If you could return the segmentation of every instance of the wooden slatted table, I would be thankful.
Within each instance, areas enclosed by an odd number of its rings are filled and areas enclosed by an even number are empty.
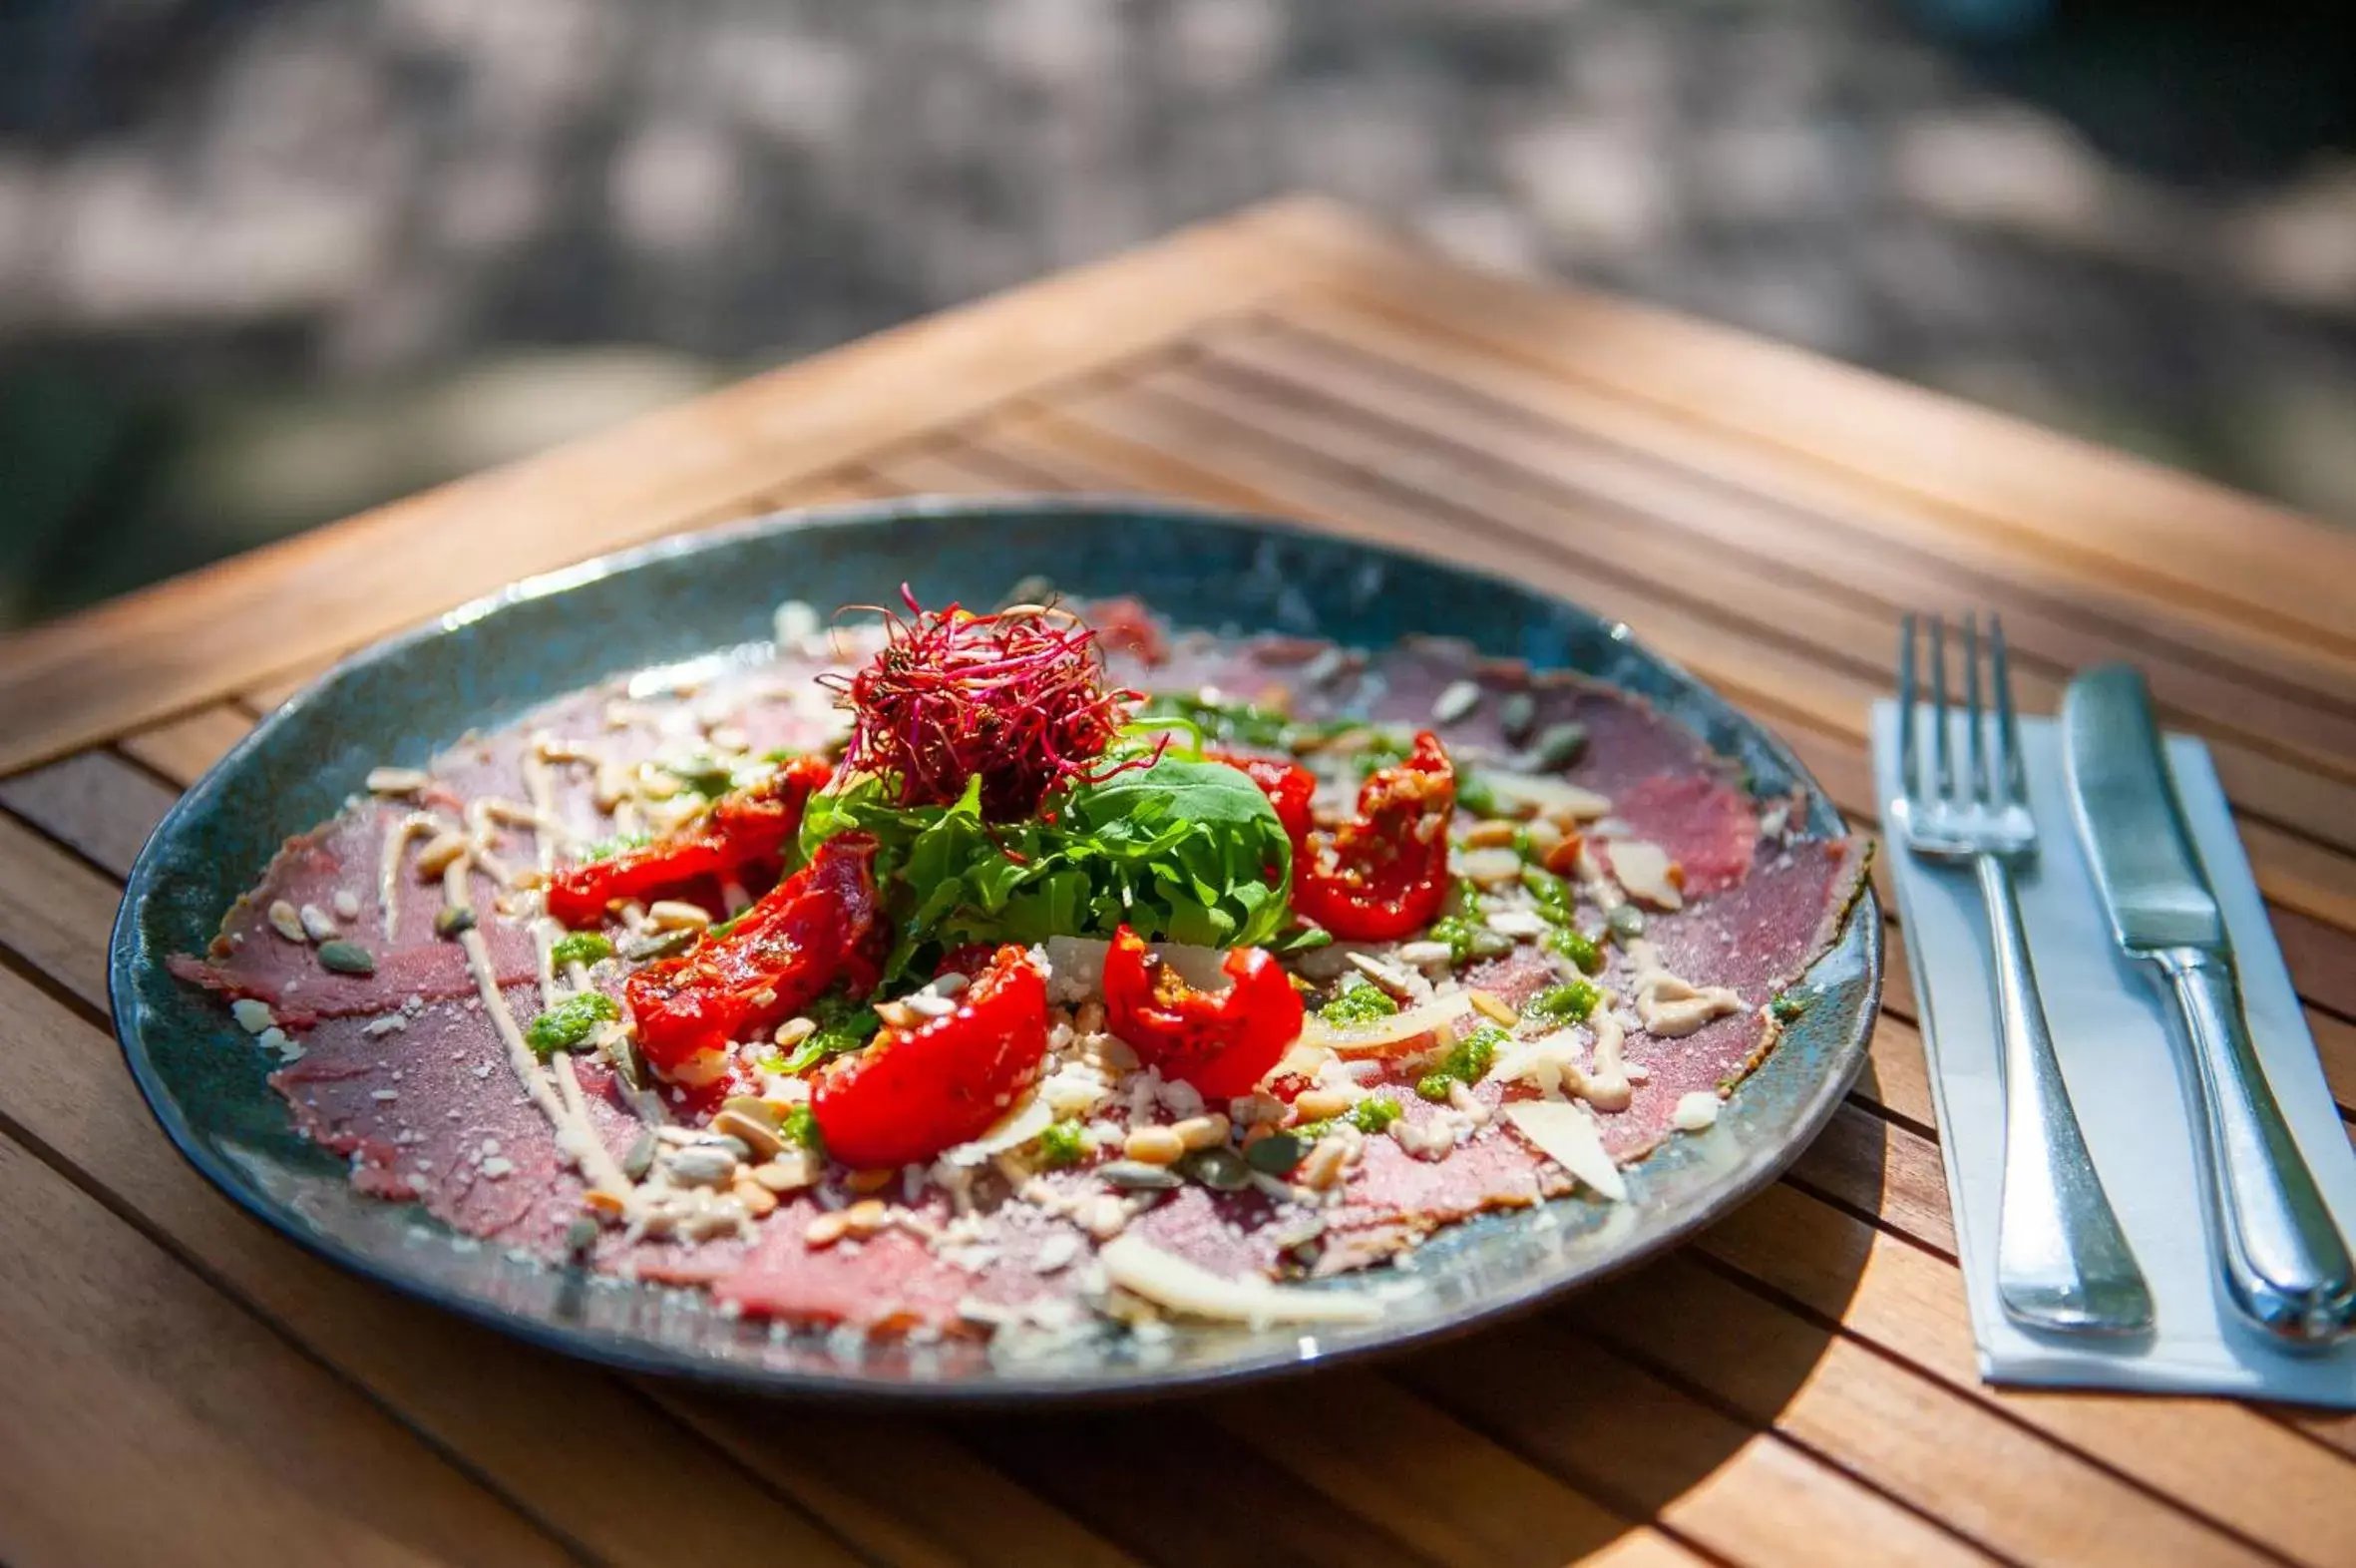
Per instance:
[[[2356,1561],[2356,1419],[2224,1402],[1995,1391],[1976,1383],[1911,994],[1897,965],[1867,1077],[1790,1177],[1684,1253],[1516,1326],[1388,1365],[1231,1396],[1080,1416],[928,1420],[756,1405],[558,1361],[341,1276],[248,1221],[184,1166],[149,1120],[108,1037],[102,959],[122,877],[173,796],[329,656],[515,577],[665,533],[790,504],[915,492],[1106,489],[1204,499],[1454,552],[1617,615],[1786,736],[1860,825],[1873,822],[1862,739],[1901,607],[2002,610],[2032,707],[2096,657],[2139,661],[2169,714],[2212,744],[2343,1107],[2356,1106],[2356,539],[2246,499],[1780,348],[1612,301],[1454,271],[1324,204],[1288,201],[911,327],[0,642],[0,1554],[9,1564],[319,1561],[1074,1563],[2099,1562]]]

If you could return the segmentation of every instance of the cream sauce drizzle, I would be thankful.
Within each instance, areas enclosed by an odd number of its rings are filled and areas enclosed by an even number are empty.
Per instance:
[[[408,842],[413,837],[428,836],[444,831],[446,824],[429,812],[410,812],[387,827],[380,854],[378,894],[383,914],[383,933],[388,944],[395,939],[399,867]]]
[[[568,1059],[561,1062],[562,1079],[571,1084],[571,1101],[552,1081],[551,1075],[539,1062],[515,1019],[497,980],[486,940],[480,928],[470,927],[459,935],[481,1001],[505,1047],[513,1073],[556,1132],[559,1146],[576,1164],[592,1188],[627,1206],[633,1187],[594,1132]],[[460,854],[444,871],[445,902],[453,909],[471,910],[471,854]]]

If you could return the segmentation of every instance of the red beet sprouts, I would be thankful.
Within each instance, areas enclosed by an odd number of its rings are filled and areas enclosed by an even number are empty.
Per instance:
[[[970,778],[981,777],[983,814],[992,821],[1009,821],[1035,814],[1050,794],[1070,784],[1095,783],[1154,759],[1155,751],[1104,761],[1105,753],[1142,693],[1109,685],[1094,632],[1074,615],[1056,607],[1020,606],[993,614],[972,614],[956,604],[927,612],[904,584],[905,614],[882,608],[889,641],[870,663],[853,674],[821,676],[854,719],[846,760],[850,769],[894,782],[902,806],[947,805],[962,797]]]

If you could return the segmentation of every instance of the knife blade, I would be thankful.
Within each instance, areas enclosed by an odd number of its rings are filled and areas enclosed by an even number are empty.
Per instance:
[[[2071,684],[2065,699],[2064,725],[2073,798],[2082,834],[2118,944],[2135,955],[2176,946],[2221,951],[2226,946],[2220,912],[2192,848],[2164,761],[2141,674],[2127,665],[2108,665],[2086,672]]]
[[[2105,665],[2079,675],[2064,695],[2064,756],[2074,812],[2102,904],[2121,949],[2155,969],[2175,1008],[2194,1068],[2195,1127],[2228,1296],[2246,1317],[2287,1344],[2322,1345],[2347,1332],[2356,1314],[2356,1267],[2287,1126],[2250,1039],[2222,915],[2191,840],[2161,747],[2143,676],[2129,665]]]

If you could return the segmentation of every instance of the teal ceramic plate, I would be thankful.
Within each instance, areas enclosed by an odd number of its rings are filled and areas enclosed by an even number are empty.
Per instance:
[[[1835,810],[1786,748],[1617,625],[1513,584],[1260,520],[1142,502],[1057,498],[980,502],[921,500],[783,515],[627,553],[519,585],[348,659],[270,717],[181,800],[139,859],[113,937],[110,983],[118,1030],[135,1077],[174,1143],[213,1184],[293,1239],[352,1271],[543,1346],[635,1370],[688,1374],[749,1388],[912,1400],[981,1402],[1130,1395],[1222,1383],[1428,1341],[1525,1308],[1671,1247],[1767,1184],[1825,1124],[1862,1058],[1881,983],[1880,920],[1869,888],[1808,980],[1818,998],[1732,1098],[1711,1134],[1678,1139],[1630,1172],[1631,1201],[1613,1206],[1575,1197],[1454,1227],[1420,1249],[1405,1287],[1388,1270],[1336,1282],[1332,1289],[1393,1291],[1380,1323],[1332,1331],[1190,1329],[1154,1346],[1114,1337],[1023,1358],[969,1345],[918,1347],[815,1334],[783,1335],[720,1315],[699,1295],[522,1263],[444,1229],[413,1208],[359,1197],[339,1160],[296,1137],[256,1052],[217,1006],[166,974],[165,955],[198,950],[284,838],[332,816],[375,764],[422,764],[461,735],[615,672],[765,638],[779,600],[871,601],[883,586],[920,578],[928,597],[990,601],[1023,577],[1040,573],[1078,596],[1139,592],[1179,623],[1236,632],[1276,630],[1378,646],[1415,631],[1469,634],[1485,652],[1583,671],[1644,695],[1751,769],[1762,791],[1804,790],[1813,833],[1841,831]]]

